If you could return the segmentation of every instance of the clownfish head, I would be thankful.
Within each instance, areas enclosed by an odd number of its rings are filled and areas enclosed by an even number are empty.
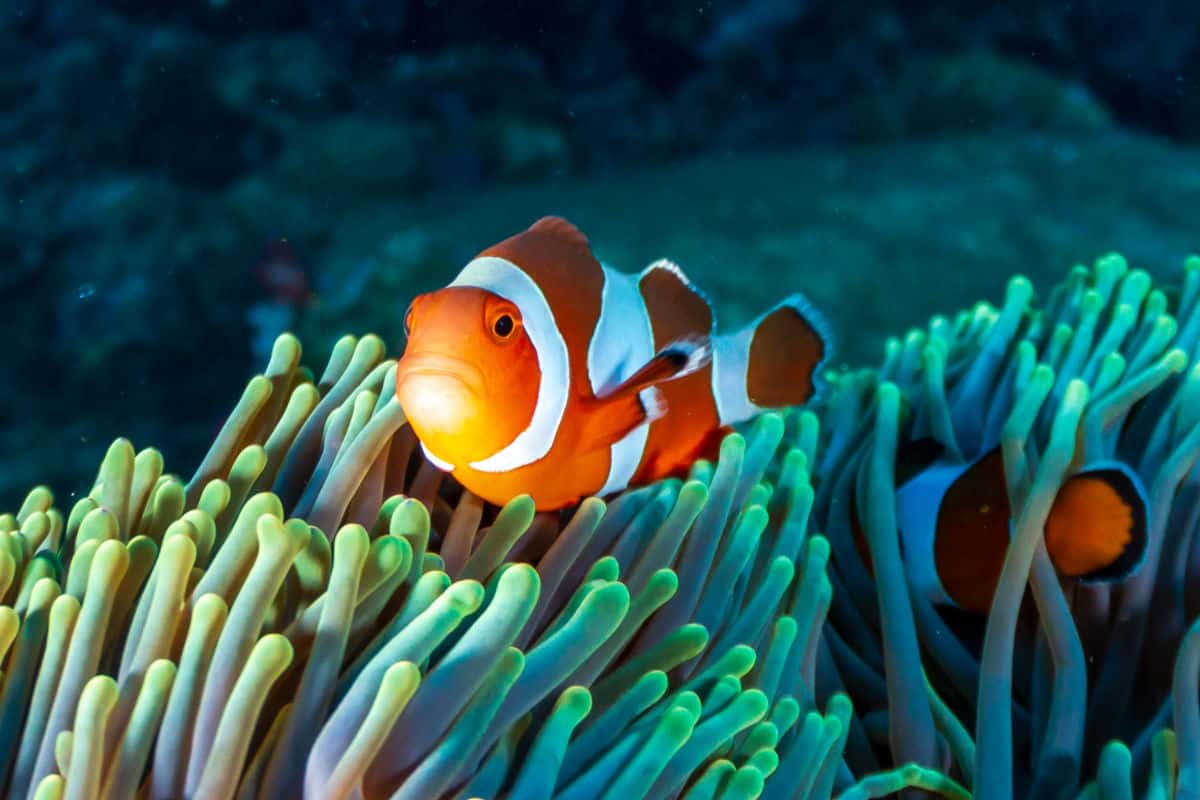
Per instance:
[[[502,450],[530,425],[537,402],[541,375],[535,347],[518,304],[491,291],[466,284],[452,286],[416,297],[404,318],[408,343],[397,368],[396,395],[412,427],[433,462],[446,470],[479,462]]]

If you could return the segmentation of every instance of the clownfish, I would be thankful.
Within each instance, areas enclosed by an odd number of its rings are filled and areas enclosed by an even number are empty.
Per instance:
[[[800,295],[791,296],[740,331],[717,336],[711,304],[676,265],[662,259],[634,276],[605,267],[595,258],[585,235],[565,219],[546,216],[526,230],[492,246],[470,261],[446,288],[416,297],[405,315],[407,346],[397,366],[396,395],[429,461],[481,498],[498,505],[522,493],[531,495],[538,510],[560,509],[591,495],[601,496],[684,472],[697,458],[713,455],[724,430],[767,409],[799,405],[812,395],[831,346],[823,321]]]
[[[933,440],[923,439],[910,443],[897,457],[896,519],[906,570],[914,587],[934,603],[986,614],[990,609],[1011,537],[1012,517],[1001,450],[998,446],[968,464],[940,460],[941,448]],[[1134,573],[1144,560],[1147,547],[1148,498],[1141,480],[1127,465],[1119,462],[1104,462],[1071,474],[1060,487],[1045,524],[1044,539],[1050,560],[1060,575],[1086,583],[1120,582]],[[851,524],[860,554],[869,565],[870,561],[855,502],[851,508]]]

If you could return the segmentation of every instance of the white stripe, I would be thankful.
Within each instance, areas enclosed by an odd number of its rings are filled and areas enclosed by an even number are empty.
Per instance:
[[[420,444],[426,458],[438,469],[445,472],[454,472],[454,466],[449,462],[434,455],[423,441]]]
[[[937,516],[947,490],[970,465],[954,464],[933,466],[900,488],[896,494],[896,519],[900,537],[903,544],[905,570],[915,588],[926,596],[931,602],[947,605],[955,605],[947,593],[937,572],[934,546],[937,533]],[[958,535],[969,535],[973,532],[951,532]]]
[[[568,351],[546,298],[534,280],[515,264],[503,258],[488,256],[474,259],[466,265],[450,286],[466,286],[484,289],[512,302],[520,311],[524,328],[535,351],[541,376],[534,413],[528,427],[506,446],[491,456],[470,464],[472,468],[485,472],[505,472],[525,466],[544,457],[553,446],[567,403],[570,377]]]
[[[748,398],[747,376],[750,346],[757,322],[734,333],[714,337],[712,352],[712,390],[721,426],[736,424],[757,415],[763,410]]]
[[[600,316],[589,345],[588,356],[589,379],[594,393],[598,396],[620,384],[654,356],[653,332],[638,284],[637,276],[627,275],[605,266]],[[642,423],[610,447],[610,469],[604,486],[597,494],[601,496],[627,488],[642,458],[649,432],[649,423]]]

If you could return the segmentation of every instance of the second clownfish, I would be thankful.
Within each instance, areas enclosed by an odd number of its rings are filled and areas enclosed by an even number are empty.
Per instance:
[[[740,331],[716,336],[711,304],[674,263],[659,260],[635,276],[612,270],[595,259],[585,236],[565,219],[547,216],[520,233],[481,252],[446,288],[415,298],[405,319],[408,343],[397,372],[397,397],[429,460],[483,499],[500,504],[523,492],[531,495],[538,510],[560,509],[590,495],[601,496],[684,472],[696,458],[712,456],[724,430],[767,409],[803,404],[813,393],[818,372],[830,352],[823,323],[804,299],[795,294]]]
[[[906,570],[915,589],[935,603],[981,613],[989,612],[1011,538],[1012,514],[1009,502],[1002,452],[998,446],[968,464],[941,460],[941,447],[931,439],[919,439],[900,449],[896,471],[896,521]],[[1086,583],[1107,583],[1121,581],[1134,573],[1144,560],[1147,544],[1148,497],[1139,476],[1121,462],[1107,462],[1090,466],[1069,476],[1060,487],[1045,524],[1044,541],[1050,560],[1060,575]],[[851,505],[851,525],[860,555],[871,564],[856,502]]]

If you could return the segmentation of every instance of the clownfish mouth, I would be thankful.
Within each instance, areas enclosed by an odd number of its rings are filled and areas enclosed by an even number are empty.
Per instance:
[[[398,363],[397,387],[399,391],[405,382],[412,381],[431,385],[442,382],[446,379],[451,379],[481,400],[485,395],[485,382],[479,369],[466,360],[438,354],[405,354]],[[423,380],[415,381],[418,377]]]
[[[470,432],[478,425],[480,412],[487,406],[483,375],[474,365],[457,358],[438,355],[415,354],[403,356],[398,365],[396,395],[413,429],[424,444],[452,458],[460,457],[462,445],[470,440]]]

